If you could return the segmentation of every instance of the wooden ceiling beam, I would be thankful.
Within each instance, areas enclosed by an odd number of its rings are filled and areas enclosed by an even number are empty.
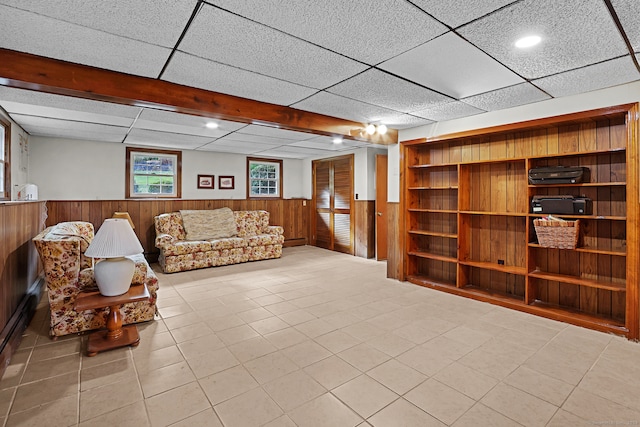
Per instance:
[[[398,131],[390,128],[385,135],[366,135],[362,130],[366,124],[337,118],[287,107],[181,85],[161,80],[122,73],[0,48],[0,85],[49,93],[128,105],[152,108],[249,124],[253,123],[274,126],[284,129],[329,136],[340,136],[350,139],[385,145],[398,143]]]

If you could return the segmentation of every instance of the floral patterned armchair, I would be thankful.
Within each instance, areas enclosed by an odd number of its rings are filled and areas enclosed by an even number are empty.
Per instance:
[[[50,335],[55,338],[59,336],[97,329],[105,327],[109,308],[77,312],[74,307],[76,297],[80,291],[97,289],[93,275],[93,260],[83,255],[94,237],[94,229],[92,223],[77,221],[60,223],[44,230],[33,239],[43,265],[51,314]],[[129,324],[152,320],[156,312],[156,304],[158,280],[142,254],[130,257],[136,264],[132,285],[146,283],[151,298],[146,301],[121,305],[123,324]]]

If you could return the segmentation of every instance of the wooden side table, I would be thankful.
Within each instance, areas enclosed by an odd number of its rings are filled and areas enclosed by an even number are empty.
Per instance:
[[[134,285],[130,287],[128,292],[122,295],[109,297],[101,295],[99,291],[85,292],[78,293],[75,303],[75,310],[80,311],[109,307],[109,312],[106,323],[106,330],[93,331],[89,336],[87,350],[87,355],[91,357],[102,351],[109,350],[129,345],[135,348],[139,343],[139,335],[136,325],[132,325],[122,326],[123,319],[120,310],[120,306],[127,303],[142,301],[151,297],[145,284],[140,285]]]

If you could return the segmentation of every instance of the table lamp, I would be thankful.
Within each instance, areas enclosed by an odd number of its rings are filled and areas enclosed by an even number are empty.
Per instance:
[[[94,258],[105,258],[94,266],[94,276],[100,293],[105,296],[114,296],[126,293],[130,286],[133,277],[135,264],[132,260],[124,257],[142,253],[143,249],[135,233],[126,219],[112,218],[105,220],[87,249],[84,255]]]
[[[136,229],[135,228],[134,224],[128,212],[114,212],[112,218],[118,218],[127,219],[132,229]]]

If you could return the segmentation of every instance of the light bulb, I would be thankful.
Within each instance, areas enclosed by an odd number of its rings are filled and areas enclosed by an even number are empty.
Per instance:
[[[365,130],[368,135],[372,135],[375,133],[376,129],[376,127],[372,124],[370,124],[366,126]]]
[[[386,134],[387,130],[388,130],[386,125],[382,124],[380,124],[377,128],[378,133],[381,135],[382,135]]]

